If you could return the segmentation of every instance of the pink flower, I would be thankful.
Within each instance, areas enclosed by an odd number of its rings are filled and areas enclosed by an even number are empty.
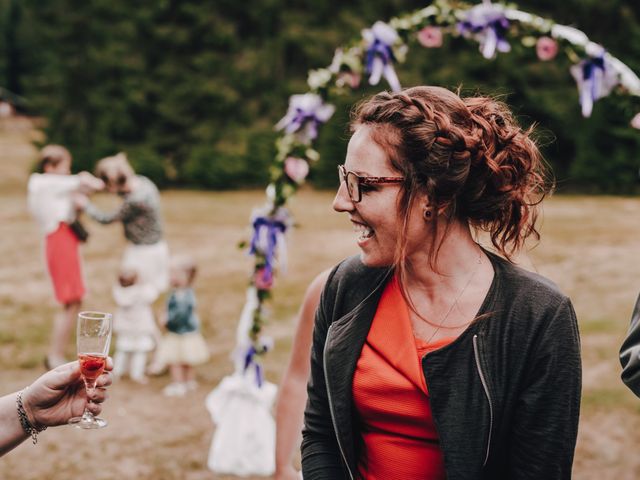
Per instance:
[[[361,79],[361,76],[358,74],[349,71],[347,72],[340,72],[337,79],[336,84],[338,87],[342,87],[345,85],[347,85],[353,89],[355,89],[359,87]]]
[[[427,48],[437,48],[442,46],[443,42],[443,37],[442,30],[438,27],[431,26],[427,26],[420,30],[417,35],[417,39],[421,45]]]
[[[284,164],[284,170],[286,175],[292,180],[297,183],[302,183],[308,174],[309,172],[309,166],[307,162],[303,159],[295,157],[286,157]]]
[[[548,61],[552,59],[557,55],[558,51],[558,46],[557,42],[553,39],[547,36],[543,36],[538,39],[536,45],[536,52],[539,59],[543,61]]]
[[[630,124],[633,128],[640,129],[640,113],[637,113],[633,118],[630,123]]]
[[[260,267],[255,271],[254,276],[254,283],[255,287],[259,290],[269,290],[273,285],[273,280],[274,282],[273,275],[264,267]]]

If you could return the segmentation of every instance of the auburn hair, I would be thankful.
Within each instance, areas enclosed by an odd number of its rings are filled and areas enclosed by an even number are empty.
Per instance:
[[[382,92],[360,103],[353,111],[351,125],[352,131],[362,124],[368,126],[373,140],[385,151],[393,168],[402,174],[405,180],[399,202],[399,211],[404,223],[396,253],[396,266],[404,269],[408,215],[418,193],[426,193],[430,206],[435,212],[444,211],[450,221],[454,219],[468,223],[474,229],[488,232],[492,243],[498,252],[508,259],[521,248],[526,238],[532,235],[539,240],[539,233],[535,226],[538,215],[538,205],[551,188],[546,167],[536,142],[532,137],[533,127],[524,130],[519,126],[510,110],[504,103],[489,97],[476,97],[462,98],[445,88],[430,86],[408,88],[398,93]],[[431,257],[433,262],[437,253],[437,222],[430,222],[434,231]]]

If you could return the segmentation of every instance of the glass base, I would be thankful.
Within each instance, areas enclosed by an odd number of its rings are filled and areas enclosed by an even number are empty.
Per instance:
[[[71,418],[67,423],[77,428],[86,429],[97,429],[105,427],[109,424],[105,419],[98,417],[93,416],[88,418],[85,414],[85,416]]]

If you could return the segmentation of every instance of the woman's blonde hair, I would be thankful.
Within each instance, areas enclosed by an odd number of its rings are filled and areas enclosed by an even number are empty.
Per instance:
[[[106,185],[116,185],[120,187],[125,185],[129,179],[133,177],[135,173],[128,161],[126,154],[123,151],[113,156],[102,158],[97,164],[95,170],[96,176],[102,179]]]

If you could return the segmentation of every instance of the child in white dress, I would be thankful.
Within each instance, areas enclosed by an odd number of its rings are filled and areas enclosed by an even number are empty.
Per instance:
[[[114,374],[117,378],[128,374],[131,379],[139,383],[147,383],[145,372],[147,354],[155,348],[155,339],[158,333],[152,309],[152,304],[158,297],[158,289],[150,283],[139,283],[137,271],[125,267],[121,269],[118,279],[118,283],[113,286],[113,297],[118,307],[114,319],[114,332],[116,336],[116,349],[114,357]]]

